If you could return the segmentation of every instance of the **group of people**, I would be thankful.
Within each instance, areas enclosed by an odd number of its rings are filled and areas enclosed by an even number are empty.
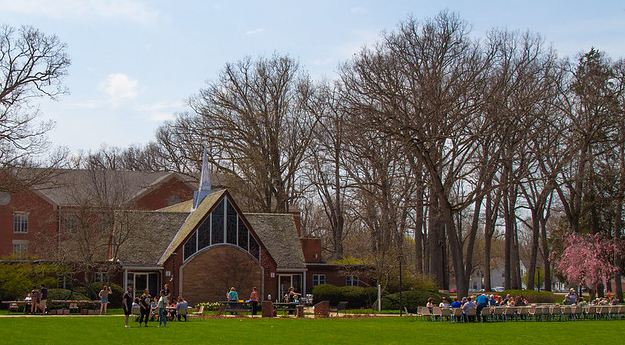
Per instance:
[[[37,286],[33,286],[31,292],[26,296],[25,301],[26,303],[24,312],[26,313],[30,310],[30,314],[37,314],[39,311],[43,315],[47,313],[46,310],[47,307],[48,291],[44,284],[40,284],[40,288],[37,288]]]
[[[565,297],[563,301],[563,305],[576,305],[580,306],[593,305],[605,306],[612,305],[618,305],[619,303],[617,299],[613,296],[608,295],[607,297],[598,297],[594,299],[589,302],[585,301],[581,295],[578,296],[575,289],[571,288]]]
[[[251,303],[252,315],[256,315],[257,313],[258,308],[258,304],[260,301],[259,295],[258,295],[256,287],[253,287],[249,298],[246,302]],[[239,297],[235,287],[231,287],[229,291],[226,293],[226,297],[229,303],[230,302],[239,302]]]
[[[188,304],[181,295],[172,301],[168,284],[165,284],[163,289],[159,291],[159,296],[152,297],[148,288],[144,290],[141,296],[133,298],[133,290],[132,286],[128,286],[126,291],[122,297],[122,306],[125,316],[125,327],[130,327],[129,322],[133,307],[138,307],[139,311],[139,328],[143,323],[147,328],[149,320],[154,321],[158,319],[159,323],[158,327],[166,327],[168,318],[172,319],[177,316],[179,322],[183,317],[187,322],[187,313],[176,313],[180,309],[188,310]]]
[[[481,294],[476,297],[468,296],[470,297],[464,297],[460,300],[456,297],[451,303],[443,296],[439,307],[444,308],[461,308],[463,311],[464,318],[470,321],[468,314],[469,309],[475,308],[477,315],[480,315],[482,309],[487,307],[502,306],[528,306],[528,301],[521,295],[515,297],[508,294],[506,297],[490,294],[491,295]],[[435,306],[433,298],[429,297],[426,307],[431,311]]]

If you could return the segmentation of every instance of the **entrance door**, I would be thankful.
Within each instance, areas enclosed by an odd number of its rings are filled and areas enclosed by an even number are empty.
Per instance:
[[[136,295],[141,295],[146,288],[148,288],[148,274],[135,274],[135,288],[134,288]]]
[[[158,273],[129,272],[127,276],[127,284],[133,286],[133,292],[136,296],[141,295],[146,288],[148,288],[151,295],[156,296],[158,292]]]
[[[282,274],[278,275],[279,281],[279,287],[278,299],[283,302],[286,302],[288,299],[288,295],[290,287],[294,287],[294,292],[302,293],[302,274]]]

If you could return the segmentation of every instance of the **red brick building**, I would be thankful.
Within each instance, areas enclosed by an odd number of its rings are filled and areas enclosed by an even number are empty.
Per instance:
[[[69,170],[57,170],[46,182],[16,193],[0,192],[0,257],[12,256],[17,258],[35,255],[41,259],[54,259],[50,253],[56,253],[71,233],[76,231],[81,222],[87,222],[87,212],[92,226],[97,226],[98,219],[111,210],[126,209],[140,209],[153,210],[165,207],[192,198],[194,188],[189,178],[180,174],[159,172],[153,173],[117,171]],[[106,228],[99,231],[106,236]],[[103,220],[101,226],[108,227]]]
[[[366,275],[344,266],[323,263],[321,240],[316,238],[304,238],[301,234],[299,214],[264,214],[243,212],[227,189],[213,191],[209,177],[203,172],[199,190],[194,192],[197,183],[180,174],[104,171],[67,170],[59,172],[49,183],[21,193],[0,194],[0,255],[15,254],[14,259],[28,253],[42,259],[55,260],[60,256],[70,260],[84,261],[85,256],[116,269],[100,272],[96,265],[89,269],[95,272],[78,272],[74,274],[91,274],[96,281],[111,281],[123,286],[133,285],[138,293],[147,287],[154,296],[167,283],[174,295],[183,295],[191,303],[224,300],[228,289],[234,285],[242,299],[247,299],[253,286],[257,287],[263,300],[282,300],[291,285],[305,296],[317,284],[330,283],[340,286],[366,284]],[[90,240],[92,248],[73,239],[73,234],[87,232]],[[94,253],[81,253],[90,250]]]

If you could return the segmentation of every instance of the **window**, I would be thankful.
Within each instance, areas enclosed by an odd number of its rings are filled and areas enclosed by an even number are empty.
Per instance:
[[[95,272],[94,277],[94,282],[107,282],[107,273],[105,272]]]
[[[66,216],[64,219],[64,225],[66,233],[71,234],[76,233],[77,231],[78,225],[78,221],[76,216]]]
[[[248,229],[240,215],[237,212],[235,206],[225,199],[217,205],[213,211],[200,225],[184,244],[183,259],[185,262],[197,252],[207,247],[226,243],[239,246],[242,249],[248,252],[256,259],[260,260],[261,249],[259,244],[252,234],[251,229]]]
[[[346,286],[357,286],[359,285],[358,276],[359,275],[347,275],[346,278]]]
[[[232,206],[230,202],[226,203],[227,207],[226,226],[226,242],[228,243],[237,245],[237,214],[233,206]]]
[[[194,233],[184,245],[183,250],[184,256],[183,254],[184,258],[185,261],[194,254],[197,250],[197,233]]]
[[[71,279],[71,277],[63,276],[59,276],[57,277],[58,281],[57,288],[62,289],[70,289],[71,287],[71,283],[70,285]]]
[[[326,283],[326,275],[324,274],[313,274],[313,286],[321,285]]]
[[[216,244],[224,243],[224,214],[225,200],[223,200],[214,210],[211,215],[212,230],[211,234],[211,244],[215,245]]]
[[[16,258],[20,259],[24,259],[27,257],[28,253],[28,241],[20,240],[14,240],[13,243],[13,252]]]
[[[26,213],[17,213],[15,214],[14,215],[14,233],[27,233],[28,231],[28,214]]]

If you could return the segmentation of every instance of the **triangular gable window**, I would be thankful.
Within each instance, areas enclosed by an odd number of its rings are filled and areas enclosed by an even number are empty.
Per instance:
[[[185,261],[199,251],[207,247],[215,245],[226,244],[224,243],[235,245],[250,253],[254,257],[260,261],[260,247],[258,243],[246,226],[242,219],[237,213],[233,205],[225,198],[224,198],[191,236],[184,245],[184,259]]]

